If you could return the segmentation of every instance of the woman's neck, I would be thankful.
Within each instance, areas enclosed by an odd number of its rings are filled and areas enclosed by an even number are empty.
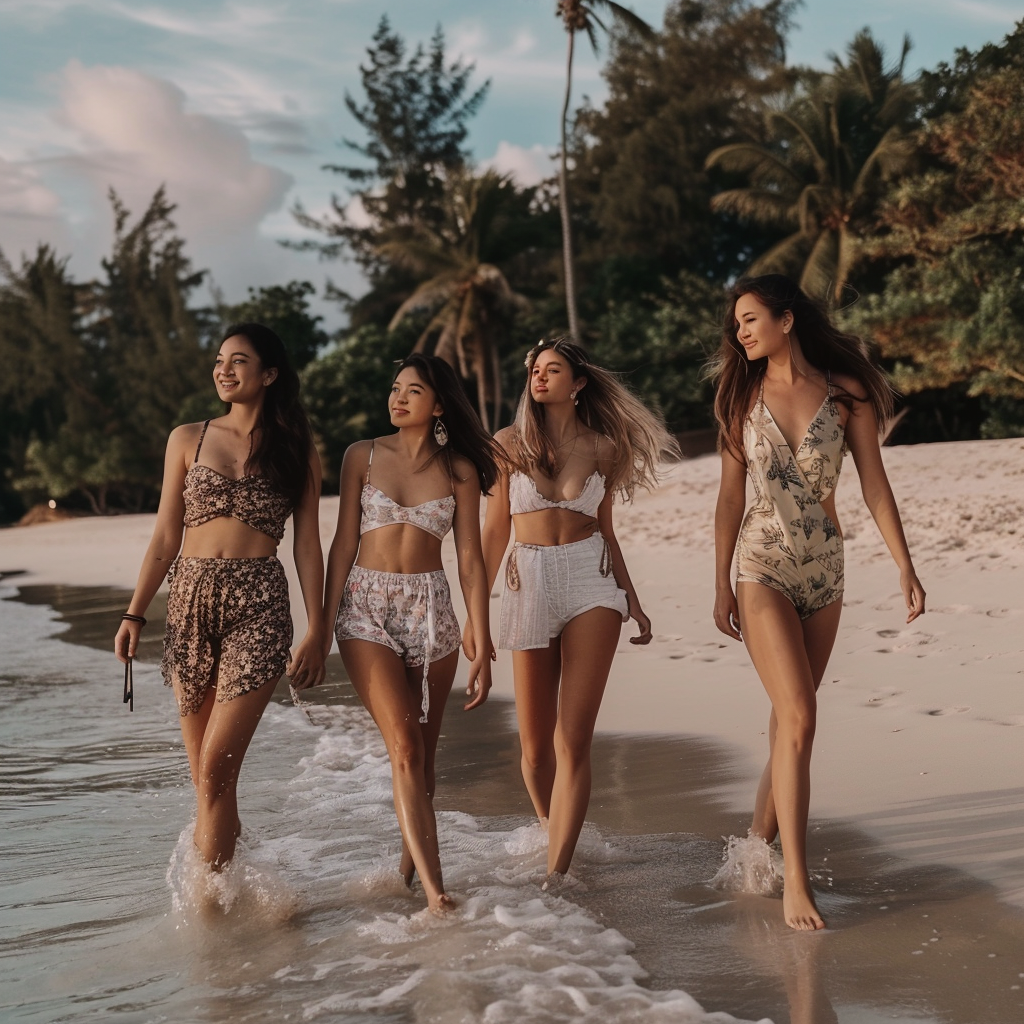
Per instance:
[[[573,405],[569,403],[555,406],[544,406],[542,410],[544,431],[549,440],[555,448],[577,437],[582,427]]]

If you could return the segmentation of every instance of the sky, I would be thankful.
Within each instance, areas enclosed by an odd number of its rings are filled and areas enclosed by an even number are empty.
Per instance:
[[[141,212],[158,186],[166,184],[190,256],[230,302],[245,298],[246,288],[305,278],[321,288],[328,278],[349,291],[360,291],[359,275],[351,263],[326,263],[280,246],[280,240],[310,238],[289,212],[297,201],[314,213],[324,212],[343,182],[322,167],[345,159],[338,140],[361,136],[343,101],[346,90],[359,99],[359,65],[382,14],[409,43],[426,42],[439,24],[445,31],[449,54],[476,64],[475,82],[491,81],[489,96],[471,127],[469,143],[477,163],[513,173],[526,185],[546,175],[557,139],[566,39],[548,0],[0,0],[0,249],[14,262],[43,240],[71,259],[71,270],[80,278],[94,275],[113,238],[108,189],[115,188],[132,211]],[[951,59],[956,49],[1002,40],[1022,14],[1021,0],[804,0],[789,45],[789,61],[821,67],[866,25],[895,57],[905,33],[912,38],[909,71]],[[573,97],[600,104],[605,94],[598,59],[579,46]],[[624,0],[651,24],[660,25],[667,0]],[[330,329],[342,323],[339,311],[318,303]]]

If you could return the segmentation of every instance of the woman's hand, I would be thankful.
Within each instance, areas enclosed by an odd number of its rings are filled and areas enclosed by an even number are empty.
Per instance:
[[[742,639],[737,599],[731,586],[716,590],[716,597],[714,609],[714,620],[717,627],[721,632],[738,641]]]
[[[637,602],[631,601],[628,609],[630,617],[636,621],[640,629],[640,633],[637,636],[628,638],[630,643],[636,645],[646,645],[650,643],[653,637],[650,619],[646,615]]]
[[[912,568],[901,573],[900,583],[909,613],[906,621],[908,624],[913,621],[919,616],[925,613],[925,602],[926,594],[916,574]]]
[[[471,698],[464,706],[464,710],[470,710],[483,704],[486,700],[492,684],[491,673],[491,662],[494,655],[493,647],[488,644],[486,649],[481,650],[480,656],[471,661],[467,682],[466,695]]]
[[[130,659],[135,657],[142,629],[142,623],[126,620],[122,621],[115,637],[114,646],[114,652],[120,662],[126,665]]]
[[[308,632],[300,645],[299,645],[286,669],[292,685],[297,691],[312,687],[323,681],[325,675],[324,650],[325,641],[318,635],[311,636]]]
[[[463,631],[462,644],[462,648],[465,655],[471,662],[475,662],[476,648],[475,632],[471,621],[468,616]]]

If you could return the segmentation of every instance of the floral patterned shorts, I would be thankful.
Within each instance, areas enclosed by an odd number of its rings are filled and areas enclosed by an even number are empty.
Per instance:
[[[446,657],[459,648],[462,640],[460,628],[453,610],[448,583],[443,570],[417,574],[388,573],[353,565],[345,586],[335,629],[338,641],[357,639],[377,643],[390,648],[410,667],[424,665],[423,686],[422,721],[426,721],[429,702],[427,683],[429,664]]]
[[[216,685],[217,702],[225,702],[269,683],[277,683],[286,668],[293,633],[287,584],[282,564],[275,558],[200,558],[178,557],[167,574],[170,581],[162,671],[166,685],[174,686],[182,718],[201,709],[210,687]]]

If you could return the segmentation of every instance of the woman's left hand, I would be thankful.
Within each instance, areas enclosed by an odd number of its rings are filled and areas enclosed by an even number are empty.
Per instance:
[[[901,587],[909,613],[906,621],[908,624],[913,621],[919,616],[925,613],[925,602],[926,594],[916,574],[912,568],[901,573]]]
[[[493,648],[489,647],[488,649],[481,651],[479,656],[471,662],[468,676],[466,693],[470,699],[463,707],[467,711],[479,706],[485,702],[492,684],[491,673],[491,664]]]
[[[629,609],[630,615],[637,623],[640,629],[639,635],[629,638],[630,643],[636,645],[646,645],[650,643],[653,637],[650,619],[646,615],[638,605]]]
[[[286,670],[292,686],[297,690],[309,688],[322,682],[325,676],[324,651],[324,642],[320,637],[307,634],[296,650]]]

